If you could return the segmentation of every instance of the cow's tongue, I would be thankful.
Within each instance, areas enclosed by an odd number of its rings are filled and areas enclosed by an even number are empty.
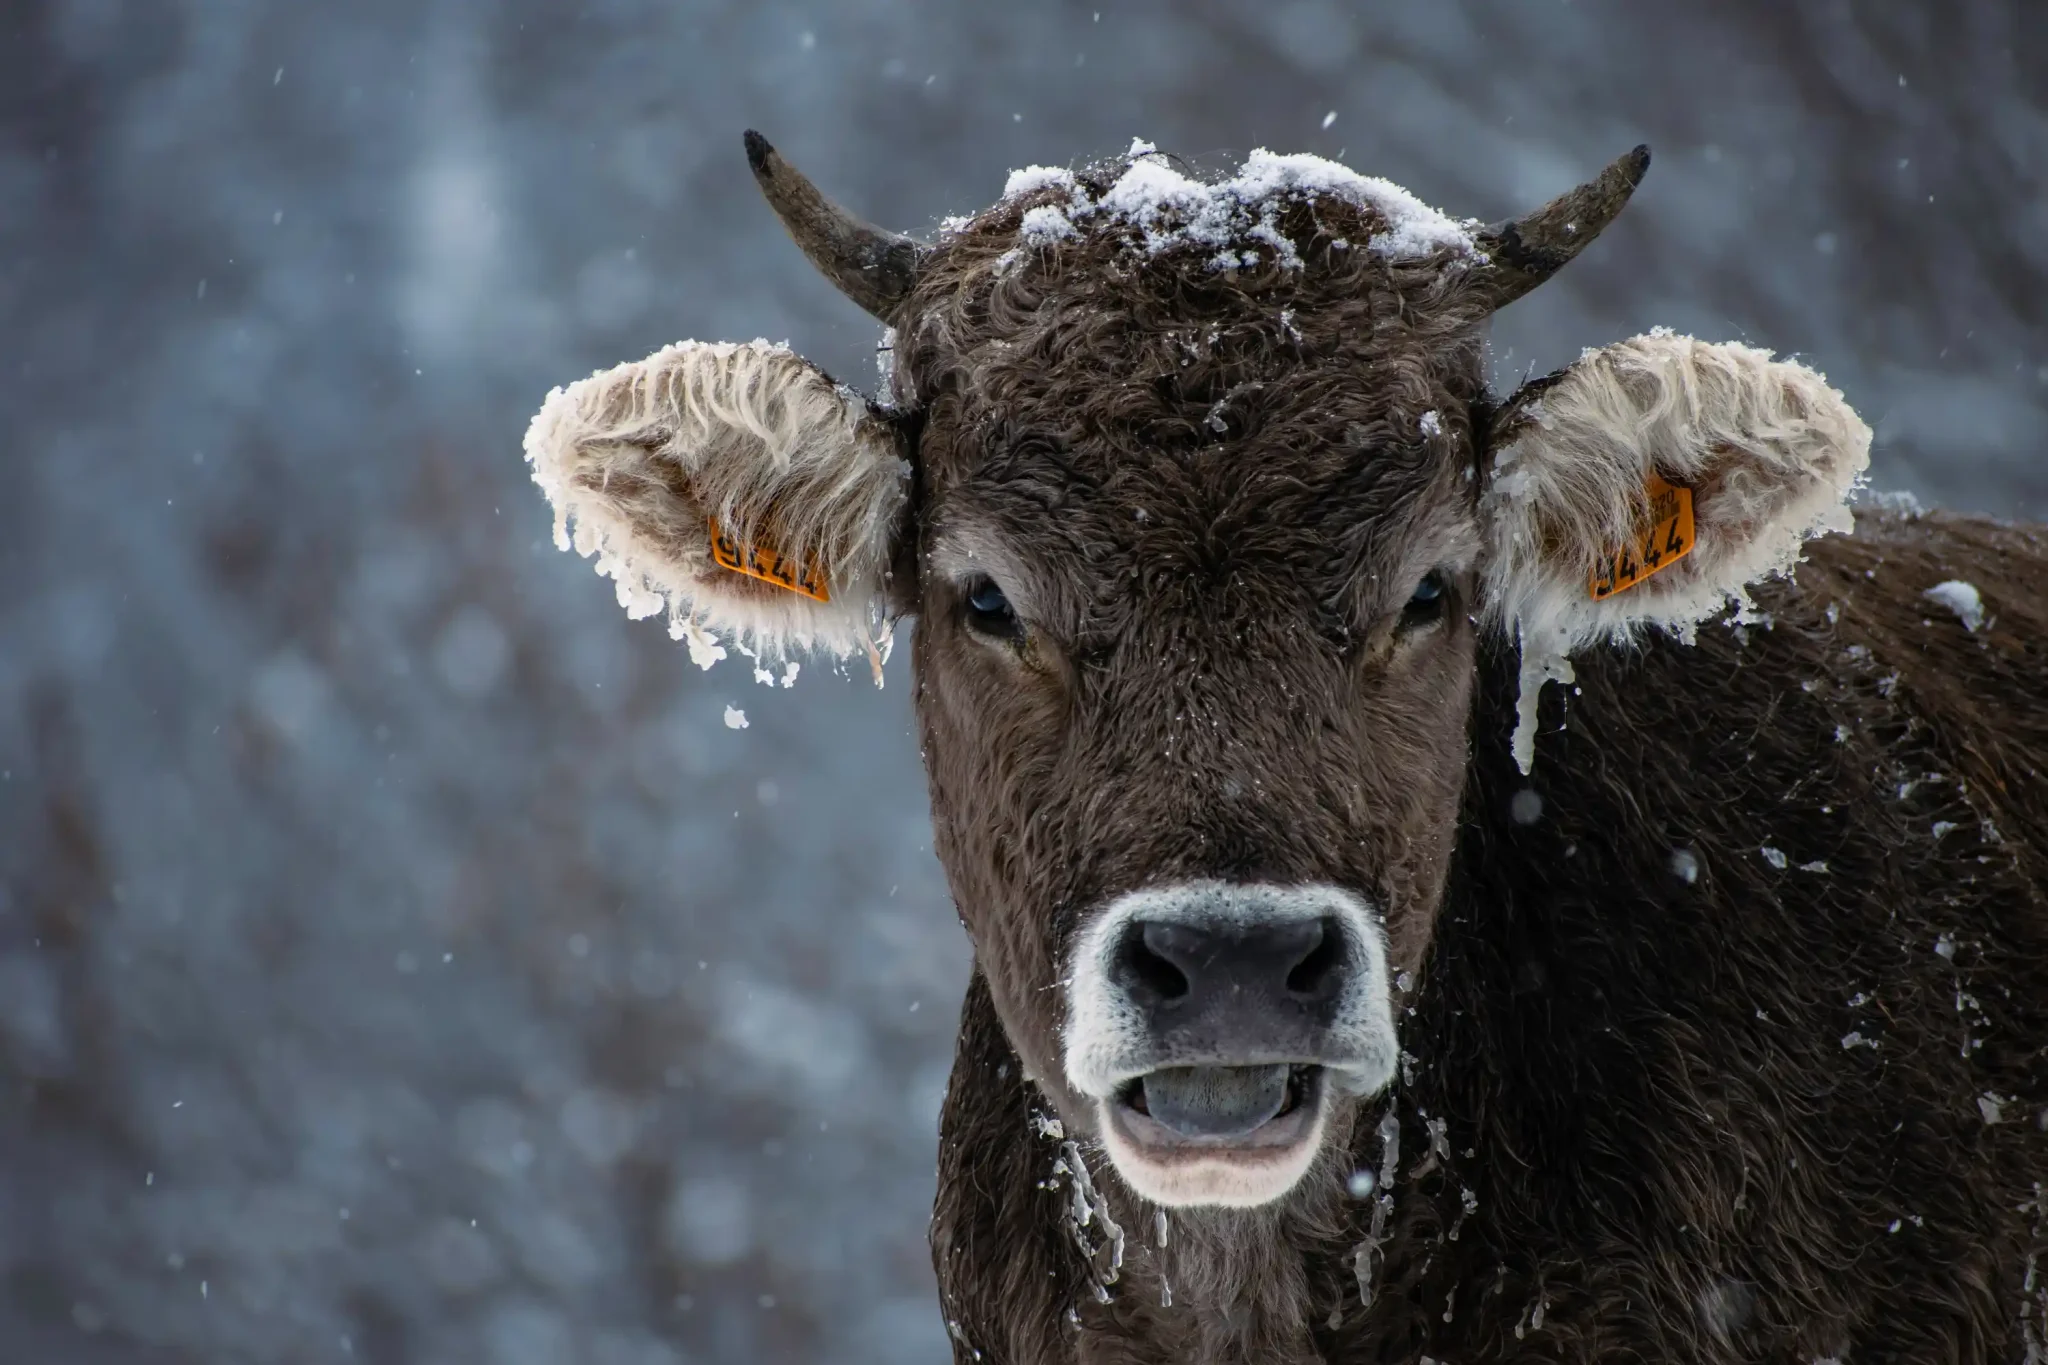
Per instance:
[[[1152,1119],[1185,1137],[1233,1137],[1251,1133],[1280,1113],[1288,1099],[1289,1066],[1273,1066],[1167,1068],[1147,1074],[1141,1082],[1145,1108]]]

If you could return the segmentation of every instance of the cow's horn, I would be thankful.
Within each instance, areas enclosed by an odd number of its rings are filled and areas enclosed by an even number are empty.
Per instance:
[[[1478,234],[1477,246],[1489,256],[1489,263],[1480,269],[1478,283],[1492,308],[1504,306],[1540,285],[1590,243],[1622,210],[1649,167],[1650,148],[1639,146],[1612,162],[1597,178],[1562,195],[1528,215],[1489,227]]]
[[[924,249],[913,239],[868,225],[825,197],[757,132],[749,130],[743,135],[749,163],[765,197],[804,254],[840,291],[877,319],[889,321],[895,308],[914,289]]]

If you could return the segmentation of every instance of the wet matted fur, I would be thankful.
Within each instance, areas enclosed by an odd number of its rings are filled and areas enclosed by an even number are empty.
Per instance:
[[[1499,402],[1482,385],[1483,325],[1493,305],[1475,256],[1441,233],[1412,254],[1369,245],[1398,237],[1382,209],[1341,195],[1290,194],[1220,252],[1217,242],[1066,210],[1102,201],[1132,162],[1030,178],[918,255],[910,293],[894,304],[891,391],[881,409],[848,419],[885,424],[915,472],[900,519],[873,527],[860,578],[917,620],[915,709],[931,788],[936,849],[976,948],[944,1118],[934,1262],[958,1360],[1052,1362],[2024,1360],[2048,1338],[2048,545],[2036,529],[1865,513],[1852,534],[1808,546],[1791,579],[1752,582],[1841,524],[1870,433],[1819,375],[1743,347],[1635,337]],[[1384,1094],[1339,1108],[1316,1165],[1284,1198],[1259,1209],[1152,1209],[1119,1180],[1062,1066],[1063,980],[1089,916],[1145,886],[1199,878],[1354,889],[1382,912],[1405,1058]],[[1588,569],[1632,519],[1648,471],[1697,483],[1698,548],[1677,566],[1596,607],[1580,598]],[[1522,674],[1510,629],[1578,653],[1576,687],[1544,693],[1534,772],[1518,772],[1510,747]],[[1025,625],[1013,640],[977,633],[967,605],[975,587],[998,583]],[[1947,578],[1982,592],[1989,621],[1973,631],[1921,596]],[[1404,602],[1425,575],[1440,574],[1444,609],[1413,622]],[[856,464],[884,468],[880,425],[861,425]],[[1731,597],[1751,599],[1742,624],[1699,622]]]
[[[1486,648],[1472,714],[1473,756],[1448,886],[1402,1032],[1413,1069],[1355,1120],[1347,1153],[1262,1217],[1170,1214],[1160,1249],[1153,1217],[1095,1173],[1129,1242],[1108,1303],[1095,1294],[1101,1270],[1076,1252],[1064,1191],[1044,1188],[1058,1151],[1026,1121],[1043,1100],[1021,1073],[979,978],[970,990],[943,1128],[934,1256],[963,1361],[1674,1361],[2023,1361],[2042,1338],[2048,1234],[2040,1192],[2048,1176],[2048,729],[2039,694],[2048,666],[2048,534],[1945,516],[1910,521],[1865,512],[1854,537],[1819,541],[1794,581],[1758,590],[1770,627],[1704,627],[1693,646],[1662,637],[1582,658],[1576,694],[1549,693],[1535,774],[1522,778],[1506,754],[1517,680],[1512,650]],[[1951,575],[1971,579],[2001,614],[1996,629],[1974,634],[1915,596]],[[1395,1179],[1360,1201],[1344,1188],[1349,1172],[1387,1168],[1378,1125],[1391,1109],[1399,1125]],[[1365,1304],[1356,1272],[1380,1195],[1393,1201]],[[1524,824],[1515,801],[1533,789],[1542,814]]]

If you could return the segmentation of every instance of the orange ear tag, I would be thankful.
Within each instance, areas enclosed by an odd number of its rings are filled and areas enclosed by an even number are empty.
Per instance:
[[[1649,525],[1636,544],[1616,552],[1593,573],[1588,583],[1592,599],[1601,600],[1627,590],[1693,551],[1696,541],[1692,490],[1667,483],[1652,472],[1645,483],[1650,503]]]
[[[826,580],[814,560],[801,565],[764,545],[751,545],[743,548],[724,533],[715,517],[708,521],[713,560],[723,568],[825,603],[830,601]]]

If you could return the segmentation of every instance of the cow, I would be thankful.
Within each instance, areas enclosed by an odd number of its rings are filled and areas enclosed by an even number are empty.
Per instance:
[[[918,241],[860,221],[749,132],[753,176],[806,257],[886,328],[881,391],[864,397],[777,344],[684,343],[550,393],[525,442],[563,545],[593,556],[633,616],[664,616],[697,662],[818,650],[879,662],[895,623],[914,617],[914,700],[938,856],[974,950],[940,1136],[932,1246],[944,1317],[959,1362],[2048,1362],[2048,531],[1910,506],[1865,490],[1871,430],[1818,372],[1759,350],[1650,331],[1495,397],[1483,377],[1487,320],[1582,252],[1644,179],[1647,148],[1524,217],[1484,226],[1324,159],[1263,153],[1206,177],[1148,146],[1080,167],[1017,171],[997,204]]]

